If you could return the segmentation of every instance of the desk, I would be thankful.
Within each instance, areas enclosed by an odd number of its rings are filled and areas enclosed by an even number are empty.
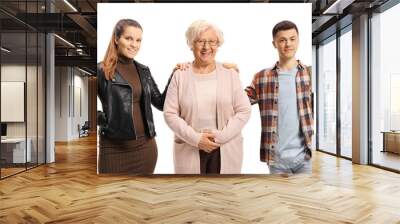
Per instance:
[[[383,151],[381,152],[390,152],[400,154],[400,131],[393,132],[391,131],[388,131],[384,132],[380,132],[383,133]]]
[[[1,139],[1,159],[5,159],[5,163],[20,163],[31,162],[31,148],[32,142],[30,138],[29,137],[25,143],[25,138],[7,138],[5,139]],[[25,146],[26,142],[28,143],[26,149],[26,153],[25,150]]]

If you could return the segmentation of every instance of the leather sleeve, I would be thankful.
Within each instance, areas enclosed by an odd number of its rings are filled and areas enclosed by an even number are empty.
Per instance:
[[[149,68],[147,66],[145,69],[147,73],[147,79],[149,83],[150,88],[151,100],[152,105],[158,109],[158,110],[163,111],[163,110],[165,99],[169,84],[170,84],[173,73],[170,76],[166,86],[163,91],[162,94],[160,91],[152,76]]]
[[[104,111],[107,111],[106,106],[107,108],[107,103],[105,102],[106,86],[106,81],[103,69],[102,70],[102,65],[100,62],[97,66],[97,96],[98,96],[100,100],[102,105],[103,111],[97,111],[97,121],[98,125],[102,126],[106,124],[106,115]]]

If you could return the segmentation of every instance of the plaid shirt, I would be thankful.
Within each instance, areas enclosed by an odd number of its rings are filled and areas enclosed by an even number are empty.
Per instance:
[[[278,69],[278,61],[272,69],[265,69],[255,74],[251,86],[247,87],[246,91],[252,105],[253,104],[258,103],[260,112],[262,127],[260,150],[260,160],[269,163],[272,158],[274,158],[274,153],[277,146],[278,136],[277,137],[278,111],[278,96],[279,92]],[[311,149],[313,130],[313,116],[311,96],[312,87],[311,86],[311,79],[306,67],[298,61],[296,79],[297,106],[298,110],[301,130],[304,136],[305,144],[306,148]]]

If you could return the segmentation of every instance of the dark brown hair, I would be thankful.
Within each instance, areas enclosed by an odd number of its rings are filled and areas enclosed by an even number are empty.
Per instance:
[[[127,26],[132,26],[140,29],[143,30],[141,26],[137,21],[130,19],[120,19],[116,24],[113,30],[113,33],[106,52],[103,61],[103,68],[105,76],[106,79],[109,80],[113,78],[115,71],[118,59],[118,52],[116,42],[121,36]]]
[[[298,35],[298,29],[295,23],[292,22],[287,20],[285,20],[280,22],[275,25],[272,31],[273,38],[275,38],[275,37],[279,31],[287,30],[291,29],[295,29]]]

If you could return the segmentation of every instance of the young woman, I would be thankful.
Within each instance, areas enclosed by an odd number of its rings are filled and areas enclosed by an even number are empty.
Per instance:
[[[98,173],[150,174],[153,174],[157,159],[157,146],[154,138],[156,135],[152,112],[151,105],[162,111],[165,99],[166,89],[161,94],[152,76],[148,67],[138,62],[134,59],[141,47],[142,35],[143,30],[141,26],[137,21],[130,19],[122,19],[116,24],[103,61],[98,64],[98,95],[103,107],[103,112],[98,114],[98,118],[100,127],[100,135],[98,161]]]

